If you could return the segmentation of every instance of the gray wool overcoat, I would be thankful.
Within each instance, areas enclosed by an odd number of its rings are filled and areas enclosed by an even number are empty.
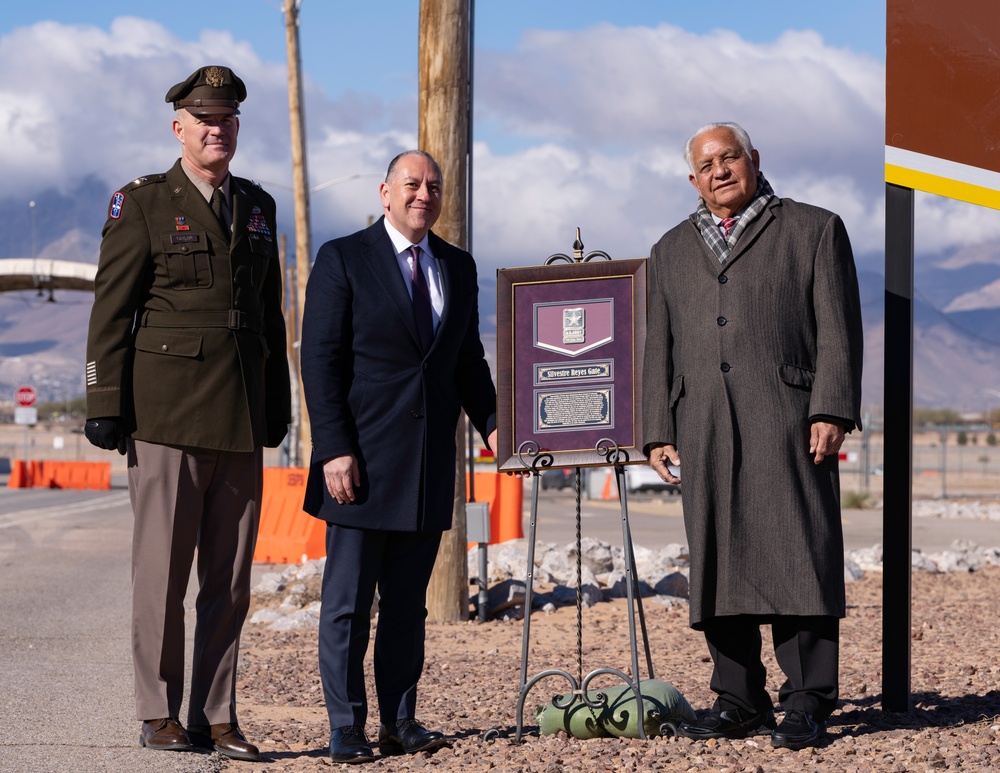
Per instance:
[[[707,247],[692,217],[670,230],[654,245],[649,262],[648,324],[643,373],[643,426],[647,452],[656,443],[675,444],[680,455],[684,517],[691,559],[690,623],[696,629],[709,618],[736,614],[845,616],[843,541],[839,500],[838,456],[832,455],[816,466],[809,451],[810,417],[835,417],[861,428],[860,407],[863,334],[856,272],[847,231],[837,214],[776,196],[741,236],[724,266]]]

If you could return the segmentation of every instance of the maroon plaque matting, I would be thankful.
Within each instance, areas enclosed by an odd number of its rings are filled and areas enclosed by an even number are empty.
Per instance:
[[[554,467],[586,467],[608,463],[595,449],[602,440],[609,440],[627,453],[629,461],[644,461],[641,421],[642,361],[646,330],[646,259],[640,258],[500,269],[497,276],[498,470],[511,471],[529,468],[535,455],[549,454]]]

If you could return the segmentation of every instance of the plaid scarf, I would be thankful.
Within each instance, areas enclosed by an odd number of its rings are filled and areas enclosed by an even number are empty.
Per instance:
[[[774,195],[774,192],[762,173],[758,173],[756,192],[749,205],[741,212],[736,225],[730,233],[728,239],[724,238],[719,227],[715,222],[703,199],[699,199],[698,209],[691,217],[706,243],[721,264],[725,264],[731,255],[730,251],[735,245],[740,236],[760,214]]]

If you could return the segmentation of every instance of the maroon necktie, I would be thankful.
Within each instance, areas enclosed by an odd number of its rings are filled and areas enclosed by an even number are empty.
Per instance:
[[[421,251],[418,245],[414,245],[409,248],[412,256],[411,276],[413,309],[417,330],[423,350],[429,349],[434,336],[433,327],[432,310],[428,286],[423,273],[420,268],[420,257]]]
[[[731,232],[737,221],[737,218],[731,217],[726,217],[721,220],[719,224],[723,231],[725,237],[727,240]]]

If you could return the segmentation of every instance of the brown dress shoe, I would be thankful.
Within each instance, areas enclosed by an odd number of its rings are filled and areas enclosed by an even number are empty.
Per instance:
[[[259,748],[248,742],[239,727],[237,723],[222,723],[209,726],[197,725],[189,725],[188,731],[193,742],[202,748],[213,749],[230,758],[247,761],[260,761]]]
[[[143,721],[140,736],[140,744],[144,747],[157,750],[188,751],[193,748],[192,744],[188,735],[177,719],[173,717]]]

